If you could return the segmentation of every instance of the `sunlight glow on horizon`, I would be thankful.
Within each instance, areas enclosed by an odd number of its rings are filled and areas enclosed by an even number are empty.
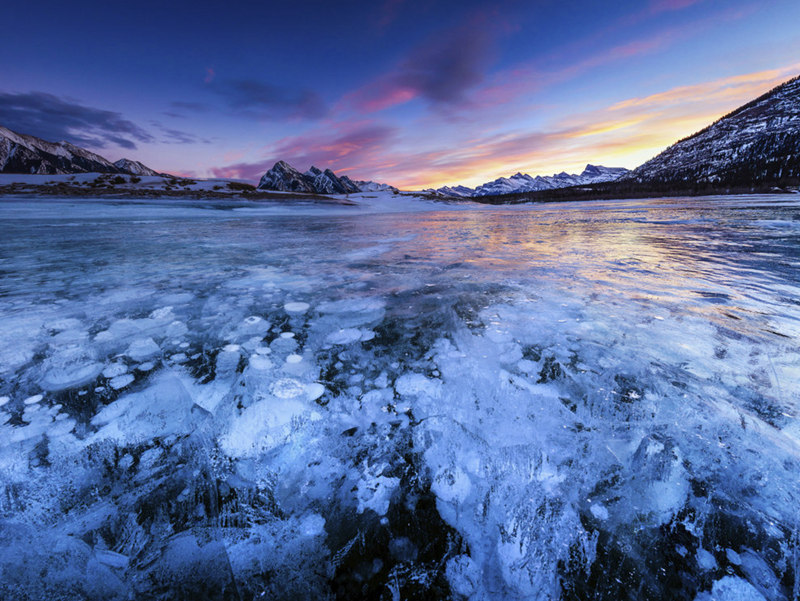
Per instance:
[[[547,143],[541,147],[515,156],[468,162],[454,170],[431,174],[425,179],[411,178],[396,185],[410,189],[458,185],[476,186],[499,177],[507,177],[518,171],[532,175],[550,175],[563,171],[579,173],[588,163],[633,169],[658,154],[672,144],[699,131],[724,115],[789,79],[800,71],[800,62],[782,68],[742,74],[694,85],[681,86],[645,97],[627,99],[600,110],[574,117],[574,127],[561,122],[552,134],[547,134]],[[582,139],[577,149],[568,144],[571,139]]]

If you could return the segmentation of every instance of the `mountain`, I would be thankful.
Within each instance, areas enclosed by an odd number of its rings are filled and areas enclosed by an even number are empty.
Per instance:
[[[311,185],[314,191],[318,193],[329,194],[336,194],[360,192],[360,188],[346,176],[337,177],[333,171],[329,169],[322,171],[317,168],[312,166],[304,175],[311,180]]]
[[[0,173],[19,173],[48,175],[86,173],[120,173],[134,175],[158,176],[163,175],[139,162],[124,158],[114,163],[97,154],[64,141],[56,143],[47,141],[31,135],[16,133],[0,125]]]
[[[399,189],[388,184],[362,180],[352,180],[354,184],[358,187],[361,192],[369,192],[390,191],[397,192]]]
[[[123,172],[118,167],[99,155],[64,141],[56,143],[46,141],[34,136],[16,133],[0,125],[0,173],[61,174],[67,174],[88,172],[117,173]]]
[[[261,179],[257,189],[275,191],[312,193],[323,194],[342,194],[391,189],[395,190],[391,186],[359,180],[354,182],[346,175],[339,177],[330,168],[323,171],[313,166],[303,174],[284,161],[278,161]]]
[[[546,190],[615,181],[630,172],[624,168],[610,168],[588,164],[581,174],[568,174],[564,172],[550,176],[532,176],[527,174],[517,173],[507,178],[502,177],[472,189],[465,186],[446,187],[425,191],[447,196],[466,197],[494,196],[507,194]]]
[[[643,184],[657,185],[670,184],[676,186],[703,184],[738,186],[796,184],[800,178],[800,76],[778,86],[765,94],[735,110],[694,135],[679,141],[657,156],[640,166],[624,179]]]
[[[141,162],[125,158],[115,161],[114,165],[121,171],[128,174],[140,176],[160,176],[161,174],[143,164]]]

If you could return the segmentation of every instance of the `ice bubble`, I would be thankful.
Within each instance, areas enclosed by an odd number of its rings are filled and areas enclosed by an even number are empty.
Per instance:
[[[718,566],[714,555],[702,548],[698,548],[696,556],[698,565],[705,570],[716,570]]]
[[[731,564],[739,566],[743,563],[740,556],[737,552],[732,549],[726,548],[725,550],[727,559]]]
[[[441,395],[441,381],[430,379],[421,374],[415,373],[407,373],[396,379],[395,386],[395,390],[401,395],[418,396],[423,395],[438,399]]]
[[[154,367],[154,363],[150,362],[146,362],[141,364],[140,364],[136,369],[142,372],[146,372],[151,371]]]
[[[299,532],[304,536],[312,537],[320,535],[325,532],[324,527],[326,522],[324,518],[318,514],[313,513],[304,517],[299,525]]]
[[[261,371],[265,371],[271,369],[273,365],[272,361],[265,355],[258,354],[250,355],[249,366],[254,369]]]
[[[240,415],[231,420],[228,430],[220,439],[220,446],[228,455],[236,457],[252,457],[271,448],[280,442],[286,434],[289,426],[294,418],[304,413],[305,407],[300,401],[284,398],[285,399],[266,399],[257,402],[244,409]]]
[[[270,348],[268,347],[259,347],[255,349],[255,352],[259,355],[267,355],[271,353],[272,352]]]
[[[170,360],[174,362],[175,363],[182,363],[187,362],[188,358],[185,353],[177,353],[170,356]],[[140,368],[141,370],[141,365]]]
[[[53,337],[53,343],[57,345],[78,344],[88,340],[89,336],[88,332],[81,330],[67,330],[58,334]]]
[[[291,339],[295,337],[295,333],[293,332],[282,332],[280,335],[281,338],[287,339]]]
[[[361,339],[362,333],[360,329],[354,328],[344,328],[330,334],[325,338],[327,343],[337,345],[345,345],[353,343]]]
[[[49,391],[56,391],[80,386],[88,383],[95,379],[102,371],[104,365],[95,361],[92,349],[80,346],[72,346],[62,349],[49,357],[43,362],[44,374],[40,383],[42,388]]]
[[[134,376],[130,374],[124,374],[119,376],[115,377],[110,380],[109,384],[112,389],[117,390],[121,389],[127,386],[135,380]]]
[[[325,388],[321,383],[317,383],[306,384],[305,388],[306,398],[311,401],[317,400],[319,398],[325,393]]]
[[[438,498],[444,501],[458,504],[462,503],[466,499],[470,492],[472,487],[468,475],[457,466],[453,468],[446,468],[442,470],[435,476],[431,485],[431,489]]]
[[[103,376],[107,378],[112,378],[123,375],[128,372],[128,367],[123,363],[112,363],[105,367],[102,373]]]
[[[269,331],[271,324],[260,316],[252,315],[245,319],[238,325],[234,334],[236,336],[248,337],[256,335],[263,336]]]
[[[38,394],[29,397],[24,400],[23,403],[25,405],[30,405],[38,403],[43,399],[43,395],[42,394]]]
[[[152,357],[160,353],[161,349],[152,338],[135,339],[130,345],[125,353],[135,361],[143,361]]]
[[[0,407],[4,406],[5,405],[10,401],[10,397],[6,396],[0,396]]]
[[[179,379],[171,374],[163,374],[154,379],[151,386],[144,390],[122,396],[110,404],[104,407],[92,418],[91,423],[100,429],[95,436],[99,439],[111,438],[124,442],[137,443],[177,432],[182,432],[191,415],[193,403],[192,399]]]
[[[216,362],[216,370],[218,374],[229,374],[237,369],[240,358],[239,345],[228,345],[217,355]]]
[[[297,380],[289,378],[284,378],[273,383],[271,390],[273,395],[281,399],[289,399],[297,397],[301,395],[305,392],[305,388],[302,383]]]
[[[697,596],[695,601],[766,601],[764,596],[754,587],[746,581],[735,576],[726,576],[715,582],[710,593],[704,593]]]
[[[157,320],[163,320],[173,317],[172,310],[172,306],[168,306],[154,310],[150,313],[149,318]]]
[[[384,516],[387,512],[390,504],[391,496],[400,483],[400,479],[382,476],[372,477],[366,476],[359,481],[357,488],[356,497],[358,501],[358,506],[357,510],[359,514],[368,509],[373,511],[380,516]]]
[[[47,327],[52,330],[57,331],[71,330],[80,328],[81,324],[80,320],[73,318],[65,318],[63,319],[58,319],[49,324]]]
[[[609,513],[606,507],[598,504],[594,504],[590,507],[590,511],[595,518],[599,520],[607,520],[609,517]]]
[[[284,305],[285,312],[290,313],[297,313],[295,314],[305,313],[310,307],[309,303],[301,302],[289,302]]]
[[[291,354],[286,358],[286,362],[291,364],[295,364],[300,363],[303,359],[301,355],[295,354]]]
[[[174,321],[166,328],[165,332],[166,336],[172,338],[178,338],[184,335],[188,332],[188,327],[183,322],[179,321]]]
[[[104,565],[114,568],[125,569],[128,567],[129,559],[127,556],[109,550],[101,549],[95,549],[95,556],[98,562]]]

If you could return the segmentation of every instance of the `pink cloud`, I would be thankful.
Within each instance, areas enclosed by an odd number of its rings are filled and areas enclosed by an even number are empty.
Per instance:
[[[339,107],[344,109],[351,108],[363,113],[378,112],[420,98],[427,100],[431,105],[451,109],[468,103],[468,95],[482,83],[494,55],[494,39],[502,25],[487,25],[485,16],[473,16],[449,31],[439,32],[415,48],[391,70],[344,97]]]
[[[313,165],[323,168],[330,168],[337,172],[350,172],[361,166],[373,165],[381,160],[389,150],[390,143],[395,134],[395,128],[377,123],[366,121],[349,122],[345,121],[296,136],[284,138],[271,145],[264,160],[252,162],[242,162],[214,168],[210,171],[217,177],[228,177],[252,180],[258,180],[277,160],[284,160],[302,171]]]

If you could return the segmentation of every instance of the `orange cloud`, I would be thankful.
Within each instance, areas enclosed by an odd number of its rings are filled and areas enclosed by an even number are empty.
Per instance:
[[[458,183],[474,185],[520,170],[535,174],[548,174],[563,170],[578,171],[588,162],[617,166],[636,167],[679,139],[696,132],[732,110],[767,91],[800,71],[800,62],[778,69],[743,74],[688,86],[681,86],[644,97],[627,99],[604,108],[584,113],[556,123],[545,131],[499,138],[490,136],[474,142],[469,151],[449,153],[445,150],[404,162],[403,168],[417,167],[418,171],[405,171],[416,175],[399,184],[411,188],[430,187]]]

